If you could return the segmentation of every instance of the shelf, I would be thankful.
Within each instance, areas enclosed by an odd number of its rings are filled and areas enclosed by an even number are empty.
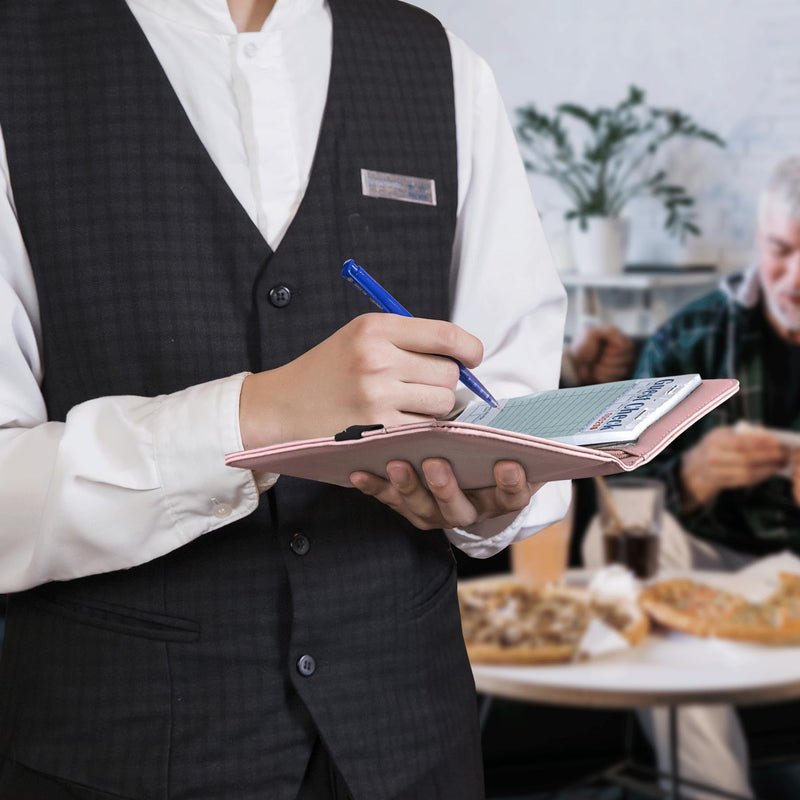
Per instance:
[[[614,275],[585,275],[573,272],[560,274],[563,285],[568,288],[590,288],[632,290],[642,290],[679,288],[716,285],[720,278],[720,274],[715,272],[693,272],[684,274],[672,273],[625,273]]]
[[[559,275],[570,296],[566,331],[568,338],[576,338],[585,323],[614,324],[629,335],[638,338],[647,337],[673,313],[690,301],[711,291],[720,283],[721,275],[717,272],[688,271],[684,273],[672,272],[635,272],[616,274],[585,275],[572,272]]]

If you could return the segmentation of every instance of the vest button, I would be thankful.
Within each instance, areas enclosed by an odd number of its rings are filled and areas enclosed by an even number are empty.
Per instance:
[[[298,660],[296,666],[300,675],[307,677],[312,676],[316,669],[316,662],[314,657],[308,654],[303,654]]]
[[[285,307],[290,303],[292,294],[290,289],[284,285],[276,285],[269,290],[268,297],[269,301],[274,307],[279,308]]]
[[[297,555],[302,556],[308,553],[310,549],[310,540],[304,535],[296,532],[292,537],[290,544],[292,551]]]

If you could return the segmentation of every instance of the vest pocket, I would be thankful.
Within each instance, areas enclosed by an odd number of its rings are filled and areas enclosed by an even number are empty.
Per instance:
[[[83,624],[106,630],[160,641],[175,642],[193,642],[199,638],[200,624],[194,621],[172,616],[94,600],[88,601],[79,597],[69,597],[55,593],[37,594],[32,602],[44,611],[63,616]]]
[[[10,759],[6,760],[0,758],[0,796],[11,798],[35,797],[42,798],[53,796],[60,798],[68,797],[77,800],[135,800],[130,796],[125,796],[92,789],[84,785],[71,782],[27,767]]]
[[[412,619],[418,620],[437,607],[440,601],[453,593],[457,578],[455,560],[452,564],[448,564],[440,576],[429,582],[424,593],[419,594],[412,606],[410,615]]]

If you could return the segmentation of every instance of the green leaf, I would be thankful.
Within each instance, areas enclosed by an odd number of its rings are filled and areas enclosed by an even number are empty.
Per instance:
[[[598,115],[590,112],[578,104],[565,103],[557,106],[558,113],[573,117],[582,121],[592,129],[595,130],[598,125]]]
[[[655,157],[665,141],[678,139],[700,141],[715,146],[726,146],[722,138],[701,126],[688,115],[675,108],[661,108],[647,105],[645,91],[633,84],[617,106],[591,109],[574,102],[559,103],[552,114],[543,113],[533,103],[516,109],[516,132],[526,170],[546,177],[561,186],[571,205],[565,215],[567,219],[579,219],[585,223],[586,217],[619,213],[627,202],[637,196],[648,195],[662,201],[666,213],[665,226],[672,235],[682,237],[700,232],[690,217],[695,202],[684,187],[668,181],[667,171],[654,166]],[[586,127],[577,129],[566,126],[565,119],[579,121]]]

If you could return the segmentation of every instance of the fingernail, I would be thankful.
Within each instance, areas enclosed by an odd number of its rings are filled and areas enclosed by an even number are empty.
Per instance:
[[[423,465],[423,471],[427,482],[429,486],[442,487],[448,482],[449,476],[443,465],[437,462]]]
[[[368,484],[368,477],[363,473],[352,473],[349,477],[352,485],[356,488],[360,490],[364,491]]]
[[[391,483],[396,486],[400,486],[407,482],[407,477],[405,469],[401,465],[391,464],[386,466],[387,475]]]
[[[500,483],[503,487],[510,488],[516,487],[520,481],[519,473],[517,469],[512,466],[501,468],[499,475],[499,479]]]

